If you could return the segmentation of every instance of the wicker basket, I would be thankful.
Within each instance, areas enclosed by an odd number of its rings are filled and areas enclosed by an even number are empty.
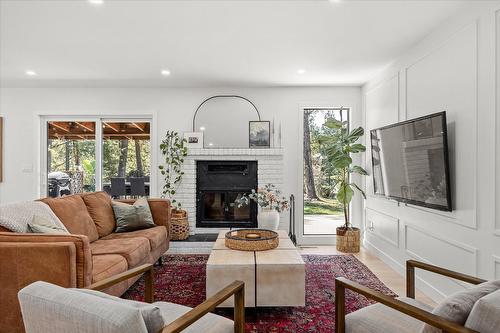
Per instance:
[[[241,230],[230,231],[226,233],[225,238],[225,246],[231,249],[245,251],[261,251],[268,250],[276,248],[279,244],[279,238],[277,233],[273,231],[269,230],[261,229],[239,229]]]
[[[336,245],[336,250],[347,253],[356,253],[360,251],[360,229],[356,228],[349,229],[337,228]]]
[[[187,211],[174,209],[171,214],[171,240],[186,240],[189,236],[189,224],[187,215]]]

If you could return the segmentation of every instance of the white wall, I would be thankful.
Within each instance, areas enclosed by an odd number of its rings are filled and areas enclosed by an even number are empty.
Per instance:
[[[239,94],[252,100],[260,111],[262,119],[281,122],[282,132],[282,145],[284,149],[284,194],[294,193],[299,199],[303,187],[298,181],[303,160],[299,145],[302,141],[299,131],[299,117],[300,107],[315,106],[340,106],[351,107],[353,124],[361,124],[361,89],[356,87],[309,87],[305,88],[141,88],[66,88],[0,88],[0,115],[4,116],[5,133],[4,138],[4,182],[0,184],[0,202],[8,202],[33,199],[39,197],[40,141],[39,127],[40,123],[39,115],[69,115],[156,114],[156,129],[160,139],[169,128],[183,132],[192,130],[192,118],[196,108],[205,98],[218,94]],[[221,118],[221,130],[228,125]]]
[[[500,2],[492,2],[489,7],[473,12],[464,13],[443,25],[436,31],[410,50],[381,75],[365,85],[362,92],[364,121],[367,130],[393,123],[440,111],[447,110],[450,150],[451,176],[454,211],[450,213],[401,204],[373,195],[372,178],[367,177],[366,186],[370,195],[366,202],[365,223],[367,227],[373,226],[372,230],[366,229],[365,246],[403,274],[405,259],[415,258],[455,270],[489,279],[500,278],[500,222],[496,222],[500,217],[495,209],[500,203],[500,197],[496,190],[500,184],[500,142],[497,133],[500,128],[500,116],[496,100],[500,95],[498,83],[500,77],[496,69],[500,64],[498,49],[500,45]],[[436,300],[464,286],[458,283],[419,272],[419,286]],[[368,152],[365,165],[370,169],[370,157]]]

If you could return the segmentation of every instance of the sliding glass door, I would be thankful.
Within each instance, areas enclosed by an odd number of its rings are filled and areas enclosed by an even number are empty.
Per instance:
[[[149,196],[151,192],[151,167],[152,163],[151,148],[151,119],[103,118],[91,118],[45,117],[42,122],[43,134],[46,138],[42,156],[42,168],[46,177],[41,181],[42,193],[50,197],[59,197],[65,195],[104,190],[114,197],[138,196]]]

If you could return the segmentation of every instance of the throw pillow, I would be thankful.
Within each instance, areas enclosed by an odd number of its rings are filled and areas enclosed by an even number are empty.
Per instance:
[[[500,289],[500,280],[496,281],[491,281],[483,283],[466,290],[455,293],[449,296],[436,307],[432,312],[434,314],[461,325],[464,325],[475,303],[481,298],[499,289]],[[427,324],[425,324],[420,333],[441,333],[441,330]]]
[[[133,231],[141,229],[150,228],[156,226],[153,221],[153,218],[150,210],[149,205],[146,199],[139,199],[132,205],[127,204],[113,201],[112,204],[116,222],[116,227],[115,231],[116,233]]]
[[[163,319],[160,308],[151,304],[147,303],[124,299],[106,294],[102,292],[97,291],[88,289],[72,289],[86,294],[87,294],[110,300],[129,306],[139,309],[147,328],[148,332],[152,333],[156,333],[160,331],[165,325],[164,319]]]
[[[70,234],[63,226],[58,226],[50,222],[50,220],[43,216],[35,214],[32,221],[28,223],[29,231],[33,233],[59,234]]]
[[[475,304],[465,324],[466,327],[482,333],[498,333],[500,325],[500,289],[479,299]]]
[[[0,226],[1,226],[11,231],[19,233],[24,233],[29,232],[29,228],[28,224],[33,221],[34,214],[45,218],[53,225],[66,229],[62,223],[49,206],[42,202],[36,201],[26,201],[24,202],[20,202],[2,205],[0,205]]]

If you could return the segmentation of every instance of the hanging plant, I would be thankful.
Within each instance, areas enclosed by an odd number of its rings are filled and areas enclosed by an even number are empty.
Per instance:
[[[181,138],[178,132],[174,131],[167,131],[165,136],[160,145],[160,149],[164,159],[163,163],[158,166],[160,172],[164,179],[164,184],[162,188],[162,193],[161,197],[169,199],[173,207],[177,209],[181,209],[181,203],[174,199],[178,185],[181,181],[184,174],[182,170],[182,166],[184,162],[184,158],[187,156],[188,150],[186,144],[187,143],[186,139]]]

